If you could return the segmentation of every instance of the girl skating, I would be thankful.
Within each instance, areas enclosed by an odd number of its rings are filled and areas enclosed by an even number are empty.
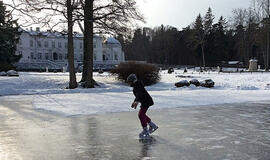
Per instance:
[[[146,138],[152,133],[159,128],[158,127],[158,126],[154,124],[150,118],[146,115],[148,108],[154,104],[152,97],[149,94],[144,87],[143,83],[141,81],[137,80],[137,78],[135,74],[130,74],[127,79],[127,81],[132,88],[133,86],[133,93],[135,97],[135,99],[131,106],[132,108],[136,109],[138,103],[141,103],[140,109],[138,114],[143,130],[139,135],[140,138]],[[148,130],[147,125],[149,125],[149,129]]]

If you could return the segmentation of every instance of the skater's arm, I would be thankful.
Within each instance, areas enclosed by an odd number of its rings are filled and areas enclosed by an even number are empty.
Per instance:
[[[135,101],[134,101],[131,106],[131,108],[132,108],[136,109],[138,105],[139,102]]]

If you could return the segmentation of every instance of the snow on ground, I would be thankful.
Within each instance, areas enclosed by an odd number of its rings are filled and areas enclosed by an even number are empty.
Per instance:
[[[68,84],[68,73],[46,73],[20,72],[18,77],[4,77],[0,76],[0,100],[3,98],[11,100],[16,99],[25,99],[30,97],[33,105],[37,109],[47,110],[60,113],[65,115],[96,114],[111,112],[133,111],[130,106],[134,98],[132,92],[132,88],[120,82],[113,76],[108,73],[100,74],[94,73],[95,80],[99,82],[101,86],[99,88],[89,89],[78,88],[73,90],[65,89]],[[187,73],[183,74],[183,70],[176,70],[174,74],[169,74],[165,71],[161,72],[162,81],[152,86],[146,87],[149,92],[153,97],[155,104],[152,109],[183,107],[214,104],[235,103],[239,103],[255,101],[270,101],[270,73],[218,73],[214,72],[206,73],[201,73],[190,71]],[[193,86],[181,88],[176,88],[173,83],[183,80],[190,80],[195,78],[200,81],[210,78],[215,81],[215,87],[211,89]],[[77,74],[77,81],[81,79],[81,74]],[[188,78],[180,78],[179,75],[187,77]]]

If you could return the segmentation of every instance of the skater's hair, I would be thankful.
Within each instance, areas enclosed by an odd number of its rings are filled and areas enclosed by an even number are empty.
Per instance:
[[[128,76],[126,81],[128,82],[135,83],[133,82],[137,81],[137,76],[136,75],[132,73],[133,74],[131,74]]]

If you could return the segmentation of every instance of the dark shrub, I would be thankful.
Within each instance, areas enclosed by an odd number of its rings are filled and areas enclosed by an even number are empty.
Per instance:
[[[0,73],[2,71],[6,71],[4,72],[11,70],[15,70],[15,67],[11,64],[6,63],[8,62],[0,62]]]
[[[205,80],[201,82],[200,83],[202,87],[210,88],[214,87],[215,83],[212,79],[208,79],[206,80]]]
[[[136,74],[137,78],[142,81],[143,81],[144,85],[148,86],[156,83],[159,82],[160,78],[159,72],[158,71],[158,67],[154,66],[156,65],[146,63],[130,61],[128,62],[124,62],[119,64],[115,69],[111,70],[111,73],[114,74],[118,75],[118,79],[121,80],[126,81],[127,77],[131,74],[133,73]]]
[[[196,87],[200,86],[200,82],[196,79],[193,79],[189,81],[189,83],[195,85]]]
[[[6,71],[7,76],[12,77],[18,77],[19,76],[18,72],[14,71],[15,70],[11,70],[7,72]]]
[[[179,87],[190,86],[190,84],[187,80],[183,80],[174,84],[176,85],[174,86]]]

